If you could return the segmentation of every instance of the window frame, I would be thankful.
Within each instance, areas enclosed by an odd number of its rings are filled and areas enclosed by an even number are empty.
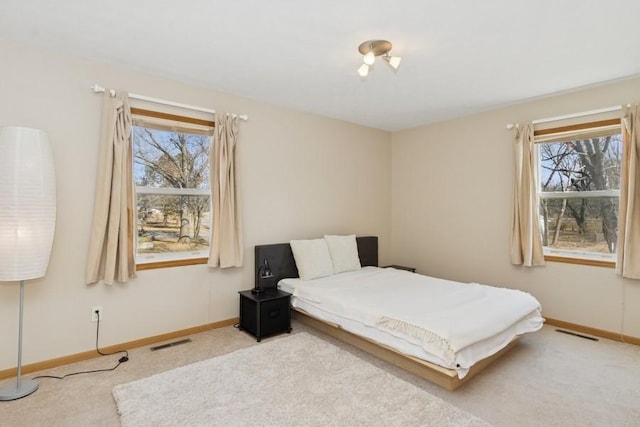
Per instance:
[[[600,129],[604,131],[611,130],[606,134],[618,134],[622,136],[621,141],[624,147],[624,139],[621,118],[612,118],[544,129],[534,130],[534,136],[536,175],[536,200],[539,208],[541,199],[577,199],[611,197],[620,198],[620,190],[598,190],[579,192],[542,192],[540,174],[541,170],[540,149],[541,144],[571,140],[571,135],[564,136],[561,134],[580,133],[588,134],[589,130]],[[543,246],[544,257],[545,261],[614,268],[616,264],[616,254],[607,254],[592,252],[552,248],[547,246]],[[558,135],[553,141],[547,138],[552,135]]]
[[[137,247],[137,237],[135,241],[134,255],[136,263],[136,270],[140,271],[181,266],[196,265],[207,264],[209,255],[202,257],[204,251],[191,252],[190,255],[186,253],[170,253],[175,256],[159,256],[155,254],[150,254],[142,257],[138,254]],[[188,124],[209,127],[215,129],[215,121],[179,115],[141,108],[131,107],[130,109],[132,117],[136,116],[153,118],[183,123],[187,125],[183,131],[189,132]],[[138,195],[152,194],[209,196],[210,213],[213,213],[212,198],[212,193],[211,189],[199,189],[189,188],[185,189],[175,188],[164,188],[137,186],[134,181],[135,197],[134,203],[137,212],[138,200]],[[135,228],[135,235],[137,236],[138,225],[136,219]],[[132,169],[136,161],[132,161]],[[208,216],[212,221],[212,214]],[[157,129],[161,129],[160,125]],[[213,131],[211,137],[213,139]]]

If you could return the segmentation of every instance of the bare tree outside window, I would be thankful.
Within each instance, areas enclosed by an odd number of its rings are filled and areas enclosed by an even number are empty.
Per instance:
[[[210,218],[209,163],[208,159],[210,140],[210,135],[152,128],[148,126],[134,126],[132,133],[134,164],[134,174],[137,196],[138,240],[137,254],[183,253],[188,252],[201,256],[208,251],[210,232]]]
[[[619,192],[622,148],[622,140],[620,132],[611,134],[545,142],[538,144],[538,151],[540,170],[540,210],[544,246],[555,249],[597,253],[612,254],[616,252]]]

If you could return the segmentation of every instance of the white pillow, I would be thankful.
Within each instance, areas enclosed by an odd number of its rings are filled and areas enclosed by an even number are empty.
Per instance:
[[[333,267],[327,244],[325,239],[314,239],[310,240],[293,240],[289,242],[292,250],[300,278],[303,280],[311,280],[317,278],[329,276],[333,274]]]
[[[352,271],[361,269],[361,267],[355,235],[340,236],[330,235],[325,235],[324,238],[327,243],[333,266],[333,272],[338,273],[348,271]]]

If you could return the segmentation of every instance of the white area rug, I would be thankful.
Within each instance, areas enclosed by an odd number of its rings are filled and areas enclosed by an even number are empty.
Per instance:
[[[148,378],[116,386],[113,391],[123,426],[278,426],[284,425],[307,426],[373,426],[488,426],[485,422],[353,355],[325,341],[306,333],[296,333],[214,358],[168,371]]]

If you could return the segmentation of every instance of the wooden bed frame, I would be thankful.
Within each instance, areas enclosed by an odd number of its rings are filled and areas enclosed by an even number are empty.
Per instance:
[[[474,364],[464,378],[460,379],[455,370],[442,367],[437,365],[402,353],[387,346],[344,330],[340,325],[321,320],[300,309],[293,308],[294,318],[304,324],[309,326],[348,344],[352,345],[368,353],[449,390],[453,391],[472,378],[497,359],[516,345],[518,341],[517,336],[508,345],[496,353]],[[255,246],[255,272],[262,264],[266,258],[276,279],[272,281],[274,287],[283,278],[299,277],[290,246],[288,243]],[[378,266],[378,241],[376,236],[357,237],[358,252],[362,266]],[[256,285],[258,279],[256,273]]]

